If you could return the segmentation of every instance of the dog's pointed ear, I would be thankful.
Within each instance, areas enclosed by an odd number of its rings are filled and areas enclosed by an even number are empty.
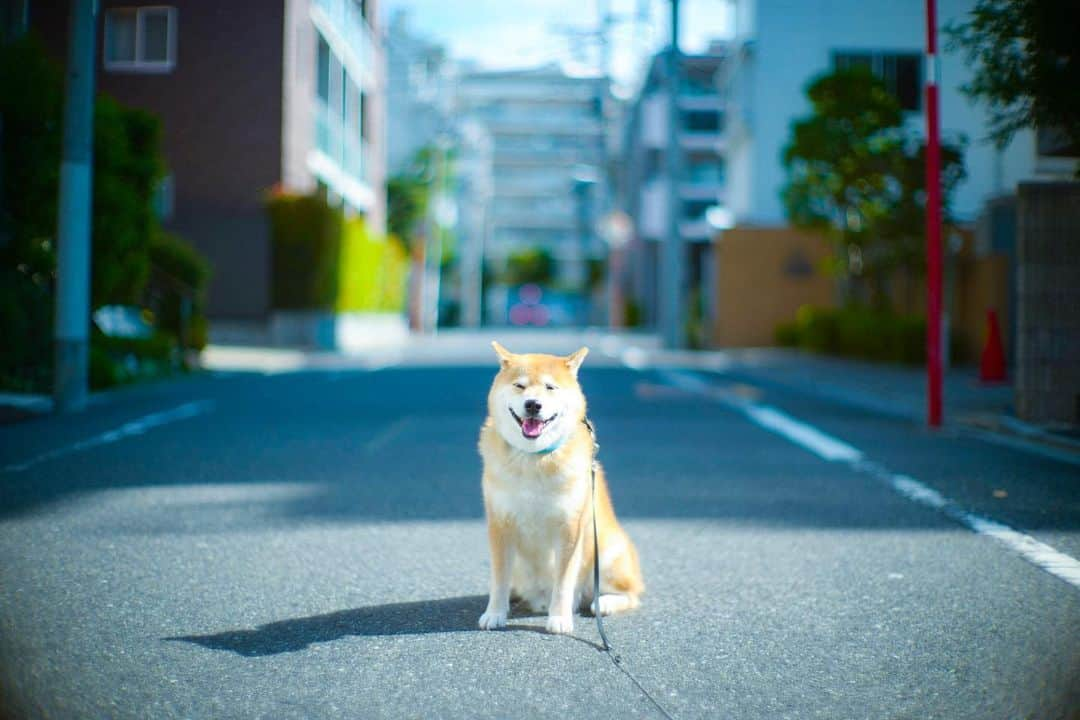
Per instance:
[[[583,347],[578,350],[566,358],[566,363],[573,374],[576,375],[580,367],[589,351],[588,347]]]
[[[492,346],[499,358],[501,366],[505,368],[510,364],[515,356],[503,346],[496,341],[492,341]]]

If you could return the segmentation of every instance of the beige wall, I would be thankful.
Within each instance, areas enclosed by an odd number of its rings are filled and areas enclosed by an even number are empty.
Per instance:
[[[834,282],[822,274],[819,267],[829,253],[826,242],[820,237],[788,228],[747,228],[725,231],[716,247],[717,306],[714,310],[713,343],[719,346],[765,346],[774,344],[774,329],[779,323],[793,320],[797,309],[802,305],[832,306],[835,301]]]
[[[821,273],[821,264],[829,255],[828,243],[817,236],[790,228],[747,228],[725,231],[717,245],[717,304],[714,311],[713,343],[718,346],[767,346],[775,344],[774,332],[778,324],[794,320],[797,309],[802,305],[835,306],[838,296],[835,280]],[[967,355],[956,359],[963,362],[977,361],[986,339],[986,310],[996,308],[1007,358],[1012,358],[1008,296],[1011,279],[1008,258],[1000,253],[976,257],[973,250],[973,235],[962,230],[963,248],[952,261],[953,282],[950,307],[952,330],[962,339]],[[898,274],[891,283],[893,306],[899,312],[917,315],[925,312],[926,279]]]

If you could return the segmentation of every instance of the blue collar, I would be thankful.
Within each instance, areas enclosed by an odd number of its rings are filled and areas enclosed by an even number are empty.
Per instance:
[[[545,449],[534,452],[533,454],[542,455],[547,455],[552,453],[558,450],[565,444],[566,440],[566,435],[564,435],[561,440],[557,443]]]

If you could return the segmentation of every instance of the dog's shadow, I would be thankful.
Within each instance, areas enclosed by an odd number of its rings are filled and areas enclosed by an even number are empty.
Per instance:
[[[475,595],[433,600],[384,604],[346,610],[320,615],[282,620],[262,625],[252,630],[233,630],[213,634],[170,637],[164,640],[189,642],[213,650],[231,651],[243,656],[258,657],[303,650],[313,644],[333,641],[349,636],[387,636],[478,631],[477,620],[486,607],[487,596]],[[526,607],[516,604],[511,609],[511,620],[538,616]],[[544,633],[543,628],[536,625],[511,623],[507,630]],[[593,647],[600,647],[587,640],[574,638]]]

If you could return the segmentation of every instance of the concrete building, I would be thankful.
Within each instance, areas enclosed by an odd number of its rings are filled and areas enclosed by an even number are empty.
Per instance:
[[[481,144],[491,156],[490,191],[483,256],[490,269],[499,272],[513,252],[540,247],[550,252],[558,264],[556,284],[578,291],[587,280],[587,259],[601,257],[605,249],[594,231],[597,217],[605,209],[608,190],[605,171],[606,139],[605,113],[612,103],[605,78],[570,77],[553,66],[530,70],[462,73],[458,83],[454,109],[460,120],[488,138]],[[505,303],[488,299],[489,321],[505,322]],[[470,215],[467,199],[461,211]]]
[[[621,203],[633,221],[633,232],[629,246],[627,271],[631,297],[643,314],[641,319],[647,326],[657,323],[658,279],[662,254],[661,245],[667,234],[669,180],[665,156],[668,139],[668,88],[666,54],[660,53],[652,58],[640,90],[630,105],[624,131],[623,164],[620,186]],[[725,113],[718,87],[718,74],[726,59],[726,48],[715,42],[705,54],[681,56],[677,101],[680,119],[677,134],[682,173],[677,189],[679,201],[679,233],[687,249],[687,282],[691,288],[709,288],[710,251],[713,231],[704,216],[709,208],[725,204],[727,200],[726,151],[723,140]]]
[[[444,47],[417,34],[411,28],[407,11],[398,10],[388,25],[385,39],[387,66],[387,115],[394,120],[387,134],[387,167],[390,175],[404,171],[418,150],[433,143],[438,135],[451,132],[450,116],[456,65],[447,55]]]
[[[170,173],[161,189],[164,227],[179,233],[209,257],[214,269],[207,308],[212,319],[265,322],[270,310],[270,239],[263,202],[266,193],[275,186],[298,192],[320,191],[352,212],[364,213],[377,230],[385,227],[384,62],[377,31],[377,0],[237,0],[226,3],[178,0],[166,4],[123,0],[100,0],[99,11],[97,88],[124,104],[153,112],[162,120],[164,152]],[[29,25],[40,33],[62,63],[66,57],[69,4],[30,1]]]

